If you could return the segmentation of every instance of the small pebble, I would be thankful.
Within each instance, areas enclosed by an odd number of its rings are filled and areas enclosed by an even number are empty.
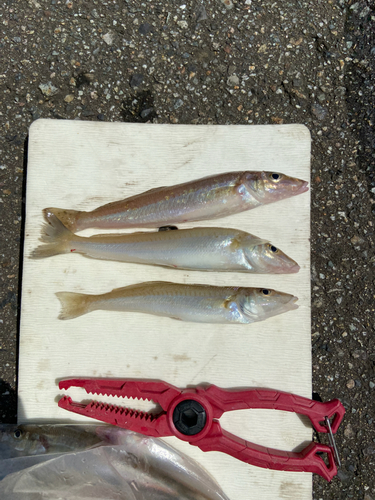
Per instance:
[[[147,108],[149,109],[145,109],[141,111],[140,115],[142,119],[145,119],[146,118],[154,111],[153,108]]]
[[[115,36],[116,35],[112,32],[110,31],[104,35],[102,37],[105,43],[110,46],[111,44],[112,46]]]
[[[345,437],[350,438],[352,438],[354,436],[354,432],[352,428],[351,424],[348,424],[345,429],[344,432]]]
[[[196,13],[196,21],[197,23],[205,20],[208,18],[206,10],[204,6],[205,5],[200,5]]]
[[[39,86],[39,88],[43,94],[44,95],[47,97],[49,97],[53,96],[59,92],[59,89],[52,84],[52,82],[47,82],[49,83],[41,83]]]
[[[365,241],[357,235],[354,236],[350,239],[352,240],[350,240],[353,245],[359,245]]]
[[[349,389],[353,389],[355,386],[355,381],[352,379],[350,379],[346,384],[347,388]]]
[[[319,104],[314,104],[311,106],[311,110],[314,115],[319,120],[323,120],[326,116],[328,112],[326,108],[323,107]]]
[[[139,26],[138,30],[140,34],[145,35],[151,32],[153,29],[152,25],[148,23],[143,23]]]
[[[182,105],[183,107],[183,101],[180,99],[179,99],[175,102],[174,107],[174,109],[177,109],[181,107]]]
[[[81,114],[82,116],[87,117],[94,116],[97,114],[93,111],[87,110],[83,110]]]
[[[234,5],[232,1],[233,0],[221,0],[221,4],[222,2],[228,10],[232,9]]]
[[[370,8],[371,7],[367,6],[360,12],[359,17],[362,18],[366,17],[369,13],[370,12]]]
[[[144,76],[141,74],[133,74],[130,80],[130,86],[133,88],[140,86],[143,82],[144,80]]]
[[[181,20],[177,22],[178,26],[179,26],[184,29],[188,28],[188,24],[187,21],[183,20]]]
[[[341,469],[339,469],[337,473],[337,476],[339,480],[343,483],[347,483],[352,479],[352,475],[349,474],[345,472]]]
[[[231,86],[238,86],[240,81],[238,76],[236,75],[231,75],[227,80],[227,84]]]

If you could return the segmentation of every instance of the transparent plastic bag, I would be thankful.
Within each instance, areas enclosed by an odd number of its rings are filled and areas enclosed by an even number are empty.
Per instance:
[[[66,453],[53,457],[44,455],[14,458],[1,461],[7,463],[6,468],[25,466],[26,468],[7,475],[0,483],[0,498],[6,500],[90,500],[200,500],[229,500],[211,476],[193,460],[172,448],[161,440],[147,437],[132,432],[119,429],[103,428],[103,437],[115,444],[102,446],[76,453]]]

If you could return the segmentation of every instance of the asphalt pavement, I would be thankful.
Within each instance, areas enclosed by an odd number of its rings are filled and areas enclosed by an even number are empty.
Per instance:
[[[263,0],[151,1],[3,0],[0,9],[0,422],[14,422],[16,418],[17,350],[25,192],[27,169],[27,139],[30,123],[39,118],[190,124],[273,124],[302,123],[310,129],[312,140],[312,225],[311,229],[312,263],[311,274],[312,308],[313,390],[323,400],[338,397],[348,410],[337,437],[342,463],[338,476],[329,484],[314,476],[314,499],[375,499],[375,430],[374,271],[375,135],[375,4],[369,0]]]

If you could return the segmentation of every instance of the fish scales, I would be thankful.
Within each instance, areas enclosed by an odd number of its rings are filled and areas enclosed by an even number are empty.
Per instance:
[[[266,289],[239,287],[224,287],[205,285],[182,284],[165,282],[147,282],[116,289],[102,295],[90,295],[68,292],[60,292],[56,294],[62,305],[59,319],[71,319],[99,309],[111,311],[137,312],[169,317],[185,321],[207,323],[236,323],[249,324],[297,308],[296,302],[297,298],[292,295],[270,289]]]
[[[129,227],[155,227],[161,220],[166,223],[204,220],[208,218],[216,218],[232,212],[238,204],[237,197],[232,195],[236,185],[229,175],[220,183],[212,183],[207,180],[200,186],[196,181],[192,187],[176,187],[171,191],[169,187],[160,188],[136,196],[128,201],[112,203],[94,210],[85,218],[85,222],[77,222],[87,227],[119,227],[120,221],[128,221]],[[102,214],[104,207],[108,209]]]
[[[150,264],[189,270],[222,271],[237,271],[253,273],[296,273],[300,269],[296,262],[266,240],[237,229],[204,227],[173,231],[151,232],[140,232],[132,234],[118,234],[96,235],[89,237],[83,237],[76,235],[66,228],[56,216],[49,214],[48,219],[49,224],[45,224],[42,233],[42,240],[45,244],[32,251],[31,257],[37,258],[46,257],[61,253],[81,253],[93,258],[145,264]]]
[[[221,323],[226,320],[230,321],[231,312],[224,306],[235,292],[232,288],[226,287],[219,289],[203,285],[199,286],[183,286],[176,284],[154,283],[150,284],[146,283],[137,286],[119,289],[92,300],[92,307],[100,309],[140,312],[162,316],[167,315],[180,320],[199,322]]]
[[[0,499],[31,498],[37,499],[54,498],[116,498],[179,500],[229,500],[221,488],[203,468],[189,457],[171,447],[160,439],[148,437],[115,426],[93,425],[80,425],[28,424],[19,426],[0,423]],[[91,442],[87,438],[87,434],[92,435],[98,442],[94,450]],[[68,440],[72,449],[65,448]]]
[[[103,440],[96,434],[96,426],[82,425],[72,425],[68,426],[60,425],[47,425],[27,424],[16,426],[17,425],[0,424],[0,458],[3,447],[10,456],[21,456],[42,454],[59,453],[82,450],[97,446]]]
[[[246,172],[231,172],[207,177],[173,186],[168,186],[156,188],[120,201],[112,202],[88,212],[49,207],[44,210],[45,216],[53,212],[71,231],[76,232],[91,227],[106,228],[159,227],[174,223],[179,223],[212,219],[223,217],[303,193],[308,190],[307,182],[276,172]]]

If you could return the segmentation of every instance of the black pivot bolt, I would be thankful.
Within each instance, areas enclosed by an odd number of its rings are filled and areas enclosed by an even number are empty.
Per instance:
[[[201,404],[194,400],[184,400],[175,407],[173,414],[173,422],[175,426],[178,431],[185,435],[194,435],[202,431],[205,426],[206,422],[206,412]]]

